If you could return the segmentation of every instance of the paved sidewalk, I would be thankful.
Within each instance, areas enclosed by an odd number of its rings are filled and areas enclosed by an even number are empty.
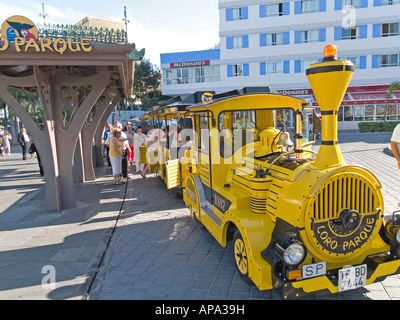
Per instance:
[[[65,210],[61,213],[45,211],[44,188],[44,180],[39,174],[37,159],[33,158],[23,162],[19,147],[12,147],[13,153],[11,157],[0,158],[0,299],[83,299],[86,295],[105,250],[119,214],[126,186],[113,186],[111,182],[112,178],[103,174],[107,173],[104,168],[98,171],[100,178],[94,183],[76,184],[78,208]]]
[[[237,273],[232,252],[232,247],[222,248],[200,224],[190,219],[188,211],[181,200],[174,199],[171,193],[165,190],[161,182],[156,178],[152,178],[144,186],[142,181],[133,180],[129,185],[127,199],[137,199],[126,203],[107,257],[107,262],[102,269],[103,286],[91,292],[91,299],[170,299],[174,300],[193,299],[230,299],[237,300],[280,299],[273,291],[261,291],[256,288],[243,282]],[[400,198],[399,191],[400,181],[397,175],[395,160],[382,152],[390,139],[389,133],[369,134],[359,134],[355,132],[345,132],[340,135],[342,151],[347,161],[364,165],[374,171],[382,179],[384,199],[386,203],[385,214],[390,215],[397,207],[397,203]],[[398,275],[387,278],[384,282],[344,293],[321,297],[317,299],[355,300],[372,299],[400,299],[400,279]],[[311,296],[306,299],[316,299]]]
[[[274,300],[280,298],[273,292],[260,290],[243,282],[236,271],[231,245],[223,249],[200,224],[190,219],[189,212],[181,199],[174,199],[172,192],[166,190],[162,182],[151,173],[147,182],[138,175],[133,175],[125,186],[113,186],[109,169],[104,168],[96,172],[99,177],[95,183],[76,184],[78,208],[64,211],[60,213],[44,211],[43,179],[39,175],[36,159],[21,161],[19,153],[9,158],[0,158],[0,273],[0,299],[81,299],[104,300],[108,299],[183,300],[229,299],[242,300]],[[385,215],[389,215],[398,208],[400,179],[396,173],[396,160],[383,152],[390,140],[391,133],[361,134],[354,132],[341,132],[338,138],[346,161],[364,165],[374,171],[382,182],[385,202]],[[326,296],[317,299],[352,300],[381,300],[400,299],[400,277],[396,275],[388,278],[383,282],[345,293]],[[48,284],[53,269],[56,277],[56,288],[48,288],[41,283]],[[316,299],[312,295],[306,299]]]

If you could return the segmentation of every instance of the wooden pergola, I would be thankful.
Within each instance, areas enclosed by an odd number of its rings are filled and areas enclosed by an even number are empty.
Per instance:
[[[82,181],[95,180],[93,158],[99,159],[102,166],[101,152],[96,158],[93,154],[93,148],[99,152],[101,144],[101,134],[109,114],[119,101],[132,95],[134,72],[134,62],[143,58],[135,49],[135,44],[124,44],[86,43],[86,49],[90,44],[90,50],[73,51],[67,49],[62,53],[49,49],[37,51],[35,46],[16,47],[15,42],[10,42],[7,50],[0,51],[0,96],[20,119],[33,139],[40,155],[44,170],[46,185],[46,209],[59,211],[77,206],[74,188],[74,173],[81,173]],[[26,110],[19,99],[7,89],[17,88],[39,96],[43,105],[46,129],[42,131]],[[0,49],[2,44],[0,38]]]

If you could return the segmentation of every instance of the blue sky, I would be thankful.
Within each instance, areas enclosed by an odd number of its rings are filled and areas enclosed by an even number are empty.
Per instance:
[[[0,26],[7,17],[15,15],[23,15],[39,25],[44,19],[38,15],[42,12],[42,3],[44,3],[47,16],[45,23],[74,24],[86,16],[108,20],[121,22],[124,15],[124,6],[127,6],[127,16],[130,21],[128,25],[128,36],[129,42],[134,42],[138,49],[146,48],[146,58],[156,65],[160,64],[159,55],[163,53],[210,49],[219,43],[219,21],[218,0],[198,0],[194,1],[180,0],[146,0],[142,1],[136,0],[100,0],[96,1],[90,0],[44,0],[40,1],[22,0],[7,1],[2,0],[0,4]]]

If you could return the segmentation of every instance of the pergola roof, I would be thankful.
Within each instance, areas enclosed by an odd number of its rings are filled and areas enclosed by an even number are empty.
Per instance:
[[[4,51],[0,51],[0,75],[4,75],[14,77],[25,77],[33,74],[33,66],[39,66],[42,71],[48,71],[67,66],[69,75],[91,76],[105,70],[110,72],[110,80],[109,87],[115,87],[122,98],[126,98],[132,95],[134,72],[134,61],[127,59],[127,54],[135,49],[135,44],[121,44],[91,43],[92,48],[92,52],[86,52],[82,50],[78,52],[74,52],[67,50],[62,54],[48,50],[44,52],[37,52],[32,48],[28,48],[26,53],[23,47],[19,53],[16,49],[15,44],[11,42],[8,49]]]

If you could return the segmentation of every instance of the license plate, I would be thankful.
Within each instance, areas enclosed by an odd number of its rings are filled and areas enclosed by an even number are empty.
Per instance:
[[[367,264],[351,267],[345,267],[339,271],[338,291],[341,292],[358,288],[366,285],[367,273]]]
[[[317,277],[322,276],[326,274],[326,262],[320,262],[316,263],[303,266],[302,269],[302,278],[305,279]]]

